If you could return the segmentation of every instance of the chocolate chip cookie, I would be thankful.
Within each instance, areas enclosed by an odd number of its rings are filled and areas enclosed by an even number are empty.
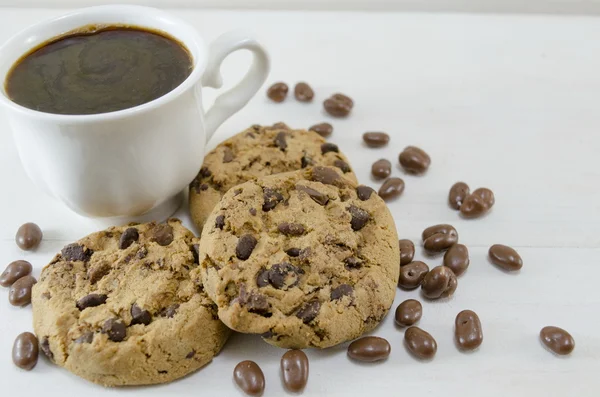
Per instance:
[[[346,158],[335,144],[326,142],[324,138],[314,131],[296,130],[289,129],[282,122],[272,127],[253,126],[218,145],[215,149],[207,154],[200,172],[190,185],[189,205],[192,218],[201,232],[207,217],[225,192],[234,186],[259,177],[302,169],[311,165],[333,166],[341,170],[348,179],[356,182],[356,178]]]
[[[399,273],[399,252],[397,235],[393,219],[383,200],[370,187],[360,186],[344,178],[341,169],[317,166],[298,171],[263,177],[240,185],[227,192],[208,218],[200,241],[199,260],[202,278],[206,291],[217,305],[220,319],[232,329],[242,332],[260,334],[268,343],[285,348],[328,347],[357,337],[371,330],[384,318],[394,299]]]
[[[33,302],[34,328],[40,342],[40,348],[51,361],[88,380],[106,386],[137,385],[165,383],[189,374],[208,363],[220,351],[230,332],[218,318],[216,306],[211,302],[200,283],[197,250],[198,239],[177,220],[173,219],[164,224],[151,223],[110,228],[90,235],[65,247],[43,270],[39,281],[33,288]]]

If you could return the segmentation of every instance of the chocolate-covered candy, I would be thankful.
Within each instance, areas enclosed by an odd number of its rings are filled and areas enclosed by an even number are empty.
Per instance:
[[[253,361],[248,360],[238,363],[234,369],[233,377],[235,382],[243,392],[251,396],[259,396],[263,393],[265,386],[265,377],[260,367]]]
[[[451,188],[449,192],[448,201],[450,207],[454,209],[459,210],[466,197],[470,194],[470,190],[468,185],[463,182],[456,182]]]
[[[400,267],[400,272],[398,284],[401,287],[407,289],[413,289],[418,287],[422,282],[429,271],[429,267],[424,262],[420,261],[414,261]]]
[[[391,172],[391,162],[386,159],[379,159],[372,164],[371,168],[371,172],[373,176],[377,179],[384,179],[390,176]]]
[[[42,231],[38,225],[34,223],[25,223],[19,227],[15,236],[15,241],[18,246],[23,250],[30,250],[34,249],[38,246],[42,239],[43,235]]]
[[[423,231],[422,236],[424,247],[427,251],[434,252],[442,252],[458,242],[458,234],[456,230],[453,226],[446,224],[439,224],[427,228]]]
[[[31,301],[32,287],[37,281],[32,275],[28,275],[20,278],[12,284],[9,290],[9,302],[14,306],[23,306],[28,305]]]
[[[18,260],[10,263],[3,272],[0,276],[0,286],[9,287],[15,282],[19,279],[30,274],[32,270],[32,266],[29,262],[22,260]]]
[[[333,130],[333,126],[329,123],[324,122],[322,123],[316,124],[310,127],[309,130],[317,133],[323,137],[328,137],[332,134]]]
[[[437,351],[437,343],[431,335],[425,331],[415,326],[411,326],[405,331],[404,338],[406,346],[413,355],[421,359],[432,359]]]
[[[395,312],[395,321],[397,325],[404,326],[411,326],[417,323],[421,319],[423,310],[421,303],[418,301],[413,299],[409,299],[402,302],[397,308]]]
[[[388,341],[383,338],[372,336],[366,336],[352,342],[348,347],[347,353],[349,357],[355,360],[365,362],[374,362],[387,359],[391,351],[391,347]]]
[[[507,271],[516,271],[521,269],[523,265],[522,259],[518,253],[512,248],[508,246],[500,244],[495,244],[489,248],[488,254],[491,262],[494,264]]]
[[[492,191],[486,188],[478,188],[465,198],[460,208],[461,215],[467,218],[477,218],[482,216],[490,210],[495,203],[495,197]]]
[[[399,161],[401,165],[407,172],[415,174],[421,174],[425,172],[430,167],[431,160],[428,154],[420,148],[412,146],[408,146],[400,153],[399,157]]]
[[[306,83],[304,82],[300,82],[295,85],[294,92],[295,97],[298,101],[303,102],[311,102],[314,97],[314,93],[313,89]]]
[[[351,98],[345,95],[337,93],[333,95],[329,98],[324,101],[323,105],[326,112],[332,116],[337,117],[344,117],[348,116],[352,109],[354,104]]]
[[[421,288],[424,296],[430,299],[444,298],[453,295],[457,287],[457,278],[451,269],[445,266],[437,266],[427,273],[421,284]]]
[[[413,261],[415,251],[415,247],[412,241],[407,239],[400,239],[398,243],[399,243],[400,255],[400,265],[403,266],[408,264]]]
[[[399,196],[403,193],[405,186],[404,182],[401,178],[393,177],[389,178],[383,183],[378,192],[379,196],[386,201],[393,199]]]
[[[363,140],[368,147],[377,148],[385,146],[389,143],[390,137],[387,133],[383,132],[367,132],[363,134]]]
[[[565,355],[570,354],[574,350],[575,344],[574,338],[570,334],[570,333],[563,329],[555,326],[545,326],[540,332],[540,338],[543,344],[551,351],[559,355]]]
[[[299,392],[303,390],[307,383],[309,374],[309,361],[305,353],[301,350],[289,350],[283,354],[280,364],[283,383],[286,389],[291,392]]]
[[[462,350],[473,350],[480,346],[483,340],[483,334],[480,320],[477,314],[470,310],[463,310],[456,316],[455,323],[455,340],[458,347]]]
[[[18,335],[14,342],[12,352],[12,360],[15,365],[20,368],[28,371],[34,368],[37,363],[39,353],[38,340],[36,336],[29,332],[25,332]]]
[[[290,88],[285,83],[281,82],[277,82],[270,86],[267,91],[267,96],[272,100],[276,102],[283,102],[285,99]]]
[[[249,234],[246,234],[239,238],[236,248],[236,254],[237,258],[243,260],[247,260],[251,255],[254,249],[257,244],[257,241],[255,237]]]
[[[462,244],[455,244],[444,254],[443,264],[452,270],[456,276],[461,275],[468,267],[470,263],[469,254],[468,250],[466,246]]]

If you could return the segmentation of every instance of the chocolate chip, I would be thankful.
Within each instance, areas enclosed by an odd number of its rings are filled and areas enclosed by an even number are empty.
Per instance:
[[[363,134],[363,140],[366,144],[368,146],[373,148],[377,148],[382,147],[388,144],[390,140],[390,138],[388,134],[384,132],[367,132]]]
[[[378,192],[379,196],[386,201],[390,200],[399,196],[403,193],[405,186],[404,182],[401,178],[393,177],[389,178],[383,183]]]
[[[452,296],[457,287],[457,280],[455,274],[447,266],[438,266],[428,272],[422,282],[421,287],[424,296],[430,299],[437,299]]]
[[[332,143],[325,143],[321,145],[321,150],[322,154],[327,154],[325,153],[332,152],[339,153],[339,149],[338,146]]]
[[[54,356],[51,350],[48,337],[44,337],[40,343],[40,347],[42,351],[46,356],[49,360],[54,361]]]
[[[16,306],[25,306],[31,303],[31,299],[32,289],[33,285],[37,283],[37,281],[32,275],[28,275],[19,279],[13,283],[9,290],[9,301],[11,305]]]
[[[199,191],[204,191],[208,190],[208,184],[204,183],[199,186]],[[198,193],[198,190],[197,191]]]
[[[523,265],[522,259],[518,253],[512,248],[508,246],[499,244],[495,244],[489,248],[488,254],[491,262],[496,265],[505,270],[510,271],[515,271],[521,269]]]
[[[484,188],[478,188],[465,198],[460,208],[461,214],[466,218],[476,218],[481,216],[488,212],[491,209],[495,202],[495,198],[493,193],[490,189]]]
[[[152,236],[152,241],[154,241],[158,244],[162,246],[167,246],[172,243],[174,237],[173,233],[173,229],[170,225],[166,224],[157,224],[152,230],[153,238]]]
[[[269,188],[263,188],[263,196],[264,202],[262,208],[263,212],[268,212],[277,206],[281,202],[284,200],[283,195],[279,192],[273,189]]]
[[[283,262],[284,263],[275,264],[270,267],[268,274],[268,278],[270,283],[274,288],[279,289],[287,289],[293,287],[297,285],[299,281],[299,274],[303,273],[303,271],[297,267],[289,263]]]
[[[278,133],[277,134],[274,140],[275,145],[282,151],[284,151],[287,147],[286,137],[286,133],[282,131]]]
[[[206,167],[202,167],[199,172],[199,175],[204,178],[207,178],[211,176],[212,174],[212,172]]]
[[[232,149],[228,146],[225,146],[223,149],[223,155],[222,162],[224,163],[228,163],[234,160],[234,156]]]
[[[291,248],[287,250],[286,253],[288,255],[291,257],[298,257],[300,254],[300,249],[298,248]]]
[[[290,130],[290,128],[286,123],[282,122],[276,122],[278,123],[274,123],[271,127],[271,129],[279,129]]]
[[[301,224],[284,222],[278,225],[278,230],[283,234],[289,236],[298,236],[302,235],[305,231],[305,227]]]
[[[296,189],[305,193],[313,200],[317,203],[323,206],[324,206],[328,203],[329,199],[327,195],[309,187],[300,185],[296,185]]]
[[[353,293],[353,287],[347,284],[342,284],[332,290],[330,294],[331,301],[332,300],[336,300],[340,299],[344,296],[351,296]]]
[[[354,257],[349,257],[344,261],[345,263],[345,267],[350,270],[351,269],[357,269],[361,267],[362,265],[362,263],[358,258]]]
[[[304,82],[301,82],[297,83],[294,89],[294,94],[296,99],[301,102],[311,102],[314,97],[314,92],[312,88],[306,83]]]
[[[320,301],[314,300],[304,304],[300,310],[296,314],[297,317],[302,320],[306,325],[316,318],[319,312],[320,308]]]
[[[287,95],[289,89],[287,85],[288,84],[286,84],[282,82],[278,82],[269,87],[267,91],[267,96],[272,100],[279,103],[284,101]]]
[[[540,332],[540,338],[543,344],[551,351],[559,355],[565,355],[570,354],[574,350],[575,344],[574,338],[572,337],[570,333],[563,329],[555,326],[545,326]]]
[[[257,274],[256,280],[258,288],[259,287],[265,287],[269,285],[269,272],[266,268],[262,267]]]
[[[140,324],[147,325],[152,321],[152,317],[149,311],[141,309],[135,302],[131,307],[130,313],[132,318],[130,325]]]
[[[93,254],[93,251],[83,246],[76,243],[73,243],[66,246],[61,250],[61,254],[64,260],[69,261],[80,261],[87,262]]]
[[[349,164],[342,160],[337,159],[337,160],[334,161],[334,166],[340,169],[344,173],[352,172],[350,167]]]
[[[351,226],[354,231],[358,231],[362,229],[366,225],[370,218],[370,216],[368,212],[364,210],[353,205],[347,208],[347,209],[351,215]]]
[[[102,333],[107,334],[109,340],[116,342],[120,342],[125,339],[126,335],[126,326],[120,319],[112,318],[105,321],[102,327]]]
[[[313,164],[313,162],[311,158],[305,154],[301,159],[301,168],[305,168],[308,166]]]
[[[76,303],[76,307],[81,311],[87,308],[94,307],[101,305],[105,303],[107,299],[107,295],[94,293],[83,297],[79,299]]]
[[[34,368],[37,363],[39,354],[38,341],[35,335],[29,332],[25,332],[18,335],[14,342],[12,352],[12,360],[15,365],[20,368],[28,371]]]
[[[311,126],[308,131],[313,131],[317,133],[323,137],[327,137],[331,135],[333,131],[333,126],[329,123],[323,122],[325,123],[321,123]]]
[[[441,224],[439,225],[435,225],[427,228],[423,231],[422,236],[424,247],[427,251],[434,252],[440,252],[446,250],[458,242],[458,234],[456,230],[453,226],[446,224]]]
[[[413,146],[408,146],[400,153],[399,157],[399,161],[401,165],[407,172],[415,174],[420,174],[425,172],[430,166],[431,160],[428,154],[421,149]]]
[[[26,223],[20,226],[15,236],[15,241],[18,246],[23,250],[31,250],[37,247],[41,241],[43,236],[42,231],[38,225],[34,223]]]
[[[243,192],[243,189],[235,189],[234,192],[234,196],[237,196]]]
[[[413,261],[415,251],[415,247],[412,241],[407,239],[399,239],[400,259],[400,267],[408,264]]]
[[[342,94],[337,93],[333,95],[329,98],[324,101],[323,105],[326,112],[335,117],[346,117],[351,111],[353,107],[353,101],[348,97]]]
[[[470,194],[470,190],[468,185],[463,182],[456,182],[451,188],[449,192],[448,201],[450,207],[454,209],[459,210],[466,197]]]
[[[119,248],[122,249],[126,249],[139,239],[139,234],[137,229],[135,228],[127,228],[122,234],[119,241]]]
[[[161,310],[161,312],[159,314],[160,316],[169,318],[173,318],[177,312],[178,309],[180,305],[178,304],[173,304]]]
[[[142,259],[146,257],[148,253],[148,251],[146,247],[142,246],[138,251],[136,254],[136,258],[138,259]]]
[[[262,395],[265,388],[265,377],[260,367],[253,361],[246,360],[238,363],[234,369],[234,373],[233,377],[235,382],[244,393],[251,396],[258,396]]]
[[[367,201],[375,191],[370,187],[362,185],[361,185],[356,188],[356,190],[358,198],[362,201]]]
[[[250,214],[254,216],[256,216],[257,212],[258,211],[254,208],[250,208],[249,211]]]
[[[192,351],[191,351],[187,354],[185,358],[188,359],[190,359],[194,357],[196,353],[193,349]]]
[[[193,244],[192,247],[191,251],[194,259],[194,263],[197,264],[199,264],[199,244]]]
[[[215,227],[219,229],[223,230],[225,223],[225,216],[223,215],[218,215],[215,220]]]
[[[242,260],[246,260],[251,256],[252,252],[257,244],[257,241],[255,237],[249,234],[244,234],[238,241],[236,248],[236,254],[237,258]]]
[[[371,172],[373,176],[377,179],[385,179],[391,175],[391,162],[386,159],[380,159],[372,164],[371,168]]]
[[[311,248],[308,247],[301,250],[299,255],[300,259],[307,259],[311,254],[312,253]]]
[[[88,331],[86,332],[76,339],[74,341],[75,343],[80,344],[87,344],[92,343],[94,335],[94,333],[90,331]]]
[[[265,315],[269,314],[269,305],[265,296],[263,295],[252,293],[248,295],[242,290],[240,293],[240,303],[246,307],[249,312],[261,315]],[[241,295],[245,294],[245,296]]]
[[[32,270],[32,266],[29,262],[22,260],[18,260],[10,263],[3,272],[0,276],[0,285],[4,287],[9,287],[15,282],[19,279],[30,274]]]
[[[338,185],[344,185],[342,178],[334,169],[327,167],[317,166],[312,169],[312,180],[325,184],[340,186]]]
[[[101,262],[100,263],[96,263],[88,267],[87,274],[89,280],[91,284],[95,284],[110,272],[112,268],[109,262]]]

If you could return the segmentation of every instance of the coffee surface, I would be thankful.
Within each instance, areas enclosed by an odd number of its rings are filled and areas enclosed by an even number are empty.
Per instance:
[[[103,113],[121,110],[147,103],[164,95],[179,86],[192,72],[192,59],[186,48],[174,39],[157,32],[128,26],[110,26],[101,28],[91,27],[52,40],[27,53],[14,65],[5,82],[6,91],[11,100],[27,108],[49,113],[78,115]]]

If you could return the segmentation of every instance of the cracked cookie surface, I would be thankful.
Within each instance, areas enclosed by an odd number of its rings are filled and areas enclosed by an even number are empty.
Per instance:
[[[384,318],[394,300],[399,271],[399,251],[394,221],[383,200],[370,188],[345,180],[337,168],[315,167],[303,170],[260,178],[240,185],[227,192],[208,218],[203,232],[199,250],[200,271],[206,291],[217,305],[220,319],[231,328],[240,332],[260,334],[268,343],[285,348],[328,347],[353,339],[371,330]]]
[[[35,332],[40,342],[40,348],[51,361],[92,382],[107,386],[137,385],[165,383],[189,374],[208,363],[221,350],[230,332],[217,317],[217,309],[205,292],[198,276],[197,247],[198,239],[175,218],[164,224],[150,223],[111,228],[90,235],[65,247],[42,271],[39,282],[34,286],[32,300]]]
[[[332,166],[341,170],[349,180],[357,181],[347,159],[335,144],[329,143],[314,131],[288,129],[285,125],[279,123],[273,127],[253,126],[221,143],[213,150],[206,154],[201,170],[190,186],[189,205],[192,219],[201,232],[208,215],[224,194],[233,186],[264,176],[303,169],[312,165]]]

